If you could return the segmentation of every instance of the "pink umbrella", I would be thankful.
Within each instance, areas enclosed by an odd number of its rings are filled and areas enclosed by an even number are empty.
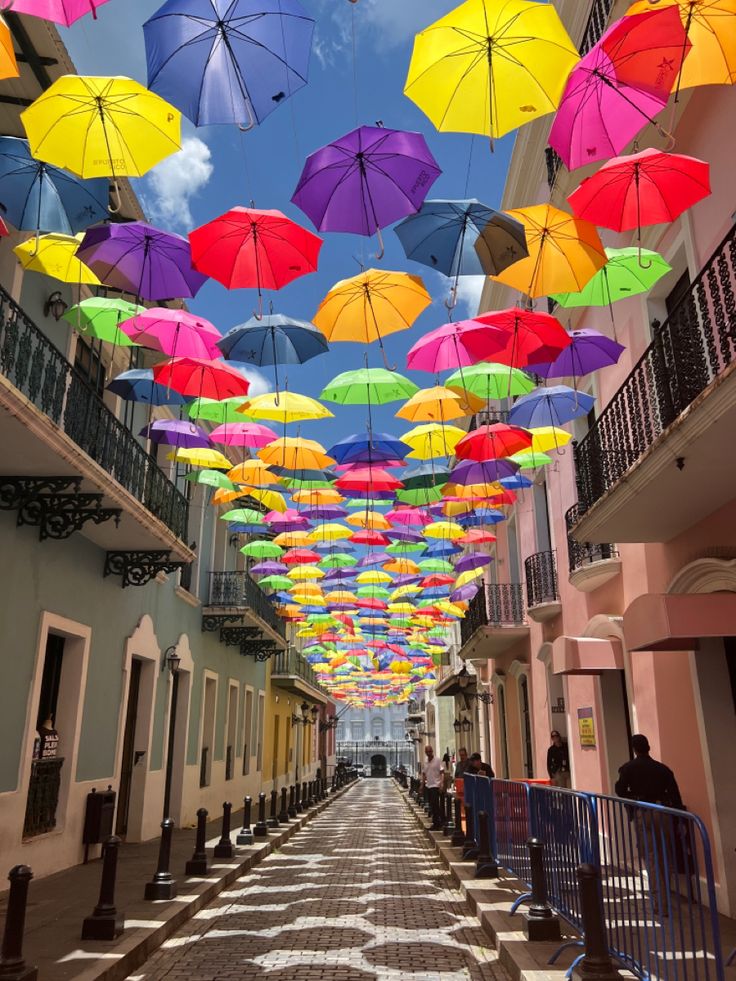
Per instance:
[[[232,446],[242,446],[257,449],[263,448],[277,438],[277,434],[269,428],[260,424],[243,422],[245,423],[226,423],[215,428],[210,435],[210,439],[214,442]]]
[[[78,19],[90,13],[96,19],[98,8],[109,0],[1,0],[0,5],[0,10],[11,10],[15,13],[27,14],[48,20],[69,27]]]
[[[472,320],[467,320],[456,323],[448,323],[427,333],[412,347],[407,356],[407,365],[409,369],[425,371],[435,373],[446,370],[467,367],[492,358],[494,354],[505,347],[508,339],[501,329]]]
[[[419,526],[424,526],[430,523],[432,519],[429,513],[424,510],[412,508],[399,508],[390,511],[386,514],[386,518],[394,525]]]
[[[182,310],[163,308],[151,308],[120,324],[120,329],[137,344],[155,350],[172,357],[189,357],[214,360],[221,355],[217,343],[222,337],[215,326],[208,321]]]

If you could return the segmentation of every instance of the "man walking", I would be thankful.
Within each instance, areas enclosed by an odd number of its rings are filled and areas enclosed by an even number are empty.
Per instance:
[[[443,825],[440,804],[440,793],[443,788],[444,776],[444,767],[441,759],[435,757],[433,748],[427,744],[425,748],[426,760],[422,768],[422,788],[425,790],[430,807],[432,819],[432,830],[442,830]]]
[[[682,809],[683,805],[679,789],[674,774],[670,768],[650,756],[650,745],[646,736],[639,734],[632,736],[631,743],[634,759],[622,765],[619,769],[619,777],[615,786],[615,793],[620,797],[636,801],[642,801],[678,809]]]
[[[559,732],[555,730],[551,732],[551,743],[547,753],[547,768],[549,776],[554,786],[567,789],[571,788],[571,780],[568,744],[563,741]]]

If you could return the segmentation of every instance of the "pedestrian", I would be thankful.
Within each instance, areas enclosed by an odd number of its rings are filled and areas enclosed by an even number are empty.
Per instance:
[[[629,817],[635,824],[640,867],[646,869],[653,912],[668,915],[671,873],[677,870],[668,859],[668,847],[677,848],[680,831],[677,820],[662,812],[647,807],[630,807]],[[621,766],[615,788],[616,795],[632,801],[659,805],[680,810],[685,810],[674,772],[663,763],[650,757],[650,745],[647,737],[637,733],[630,739],[634,758]]]
[[[475,752],[470,756],[466,770],[470,774],[486,776],[490,779],[494,778],[495,774],[490,764],[483,762],[480,753]]]
[[[467,769],[469,764],[467,748],[461,747],[458,751],[458,760],[456,763],[454,773],[454,779],[456,780],[462,777],[464,773]]]
[[[559,731],[551,731],[551,744],[547,752],[547,768],[549,776],[555,786],[561,788],[570,789],[571,783],[569,752],[567,743],[563,740]]]
[[[422,767],[421,785],[426,794],[430,807],[432,819],[432,830],[442,830],[442,816],[440,806],[440,794],[444,786],[444,767],[441,759],[435,757],[433,747],[428,744],[425,748],[426,761]]]

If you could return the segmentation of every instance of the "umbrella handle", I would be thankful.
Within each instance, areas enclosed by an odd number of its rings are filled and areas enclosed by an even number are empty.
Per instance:
[[[113,205],[108,205],[108,212],[111,214],[119,214],[121,210],[122,206],[119,187],[117,181],[118,180],[113,180],[112,188],[113,188],[112,194],[117,202]],[[14,0],[10,1],[14,3]]]
[[[263,318],[263,297],[259,291],[258,298],[258,311],[253,310],[253,314],[256,320],[261,321]]]
[[[381,260],[384,256],[385,252],[385,248],[381,230],[377,226],[376,233],[379,245],[379,252],[375,256],[375,260]],[[349,2],[354,2],[354,0],[349,0]]]
[[[452,287],[450,291],[450,297],[444,301],[444,305],[448,312],[450,313],[454,310],[457,305],[457,287]]]
[[[255,128],[256,124],[256,120],[249,100],[246,96],[245,103],[248,116],[248,123],[245,127],[243,124],[238,124],[238,129],[242,132],[248,132]]]

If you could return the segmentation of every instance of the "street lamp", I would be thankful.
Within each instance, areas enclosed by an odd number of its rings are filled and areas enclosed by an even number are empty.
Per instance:
[[[467,667],[463,666],[457,677],[458,684],[465,699],[469,699],[473,698],[485,704],[493,704],[493,694],[489,692],[471,692],[467,690],[469,685],[474,677],[467,671]]]
[[[182,660],[175,645],[171,645],[163,653],[161,667],[162,672],[168,667],[172,680],[172,687],[167,740],[167,752],[163,808],[163,819],[165,820],[170,817],[169,811],[170,807],[173,772],[179,680],[179,668]]]
[[[177,645],[170,645],[163,653],[161,665],[161,671],[163,672],[167,666],[173,678],[178,672],[181,661],[181,658],[178,654]]]

